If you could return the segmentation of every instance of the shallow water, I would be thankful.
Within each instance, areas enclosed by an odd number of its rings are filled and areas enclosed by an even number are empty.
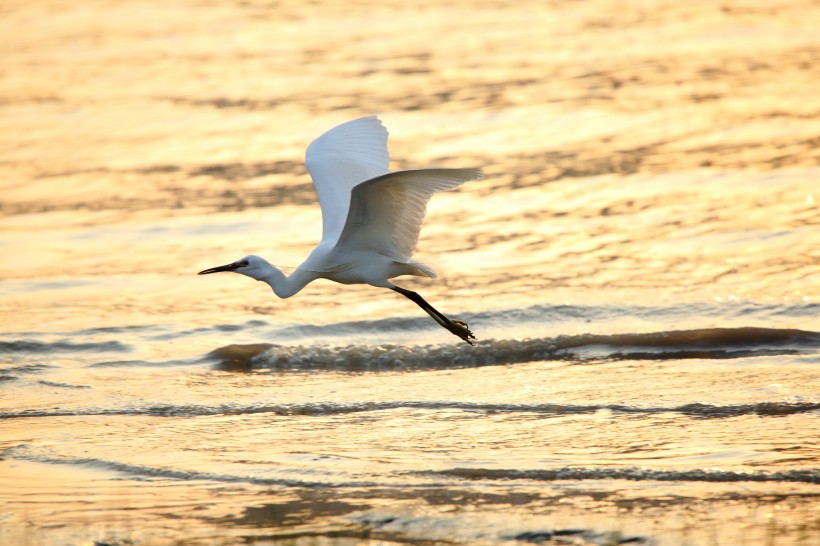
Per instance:
[[[0,79],[0,228],[5,259],[0,264],[0,538],[2,544],[291,544],[295,545],[488,544],[812,545],[820,542],[820,383],[820,226],[819,9],[811,1],[589,2],[361,2],[111,3],[6,2],[0,9],[4,66]],[[388,127],[394,168],[482,166],[487,177],[432,199],[419,250],[441,278],[401,280],[446,313],[467,321],[479,339],[474,348],[460,342],[401,296],[373,288],[318,281],[290,300],[277,300],[264,285],[235,275],[195,276],[199,270],[257,252],[286,268],[298,265],[320,237],[320,212],[301,158],[309,141],[339,122],[377,112]]]

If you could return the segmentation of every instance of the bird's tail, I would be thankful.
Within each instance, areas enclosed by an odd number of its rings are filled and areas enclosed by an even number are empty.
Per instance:
[[[401,265],[406,267],[407,273],[404,274],[415,276],[428,277],[433,279],[438,278],[436,274],[428,265],[418,262],[412,261]]]

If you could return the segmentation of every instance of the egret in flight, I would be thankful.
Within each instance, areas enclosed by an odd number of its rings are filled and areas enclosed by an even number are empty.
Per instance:
[[[311,143],[307,150],[305,162],[314,183],[323,217],[322,241],[289,277],[261,257],[250,255],[229,264],[200,271],[200,275],[228,271],[238,273],[269,284],[279,298],[290,298],[315,279],[322,278],[344,284],[365,284],[393,290],[413,301],[443,327],[471,345],[475,337],[464,322],[449,318],[437,310],[417,293],[391,284],[390,279],[404,275],[436,278],[435,274],[429,266],[413,260],[428,201],[434,193],[453,189],[470,180],[479,179],[483,176],[481,169],[422,169],[390,172],[387,144],[388,133],[376,116],[369,116],[344,123],[328,131]]]

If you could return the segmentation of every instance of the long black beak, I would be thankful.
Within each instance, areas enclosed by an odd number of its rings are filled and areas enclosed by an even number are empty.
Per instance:
[[[221,266],[210,268],[199,272],[198,275],[210,274],[213,273],[229,271],[233,271],[240,267],[240,263],[233,263]]]

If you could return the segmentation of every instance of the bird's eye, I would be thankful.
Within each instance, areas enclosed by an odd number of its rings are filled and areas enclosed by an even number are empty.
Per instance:
[[[249,261],[245,260],[238,261],[236,265],[239,267],[245,267],[249,265]]]

